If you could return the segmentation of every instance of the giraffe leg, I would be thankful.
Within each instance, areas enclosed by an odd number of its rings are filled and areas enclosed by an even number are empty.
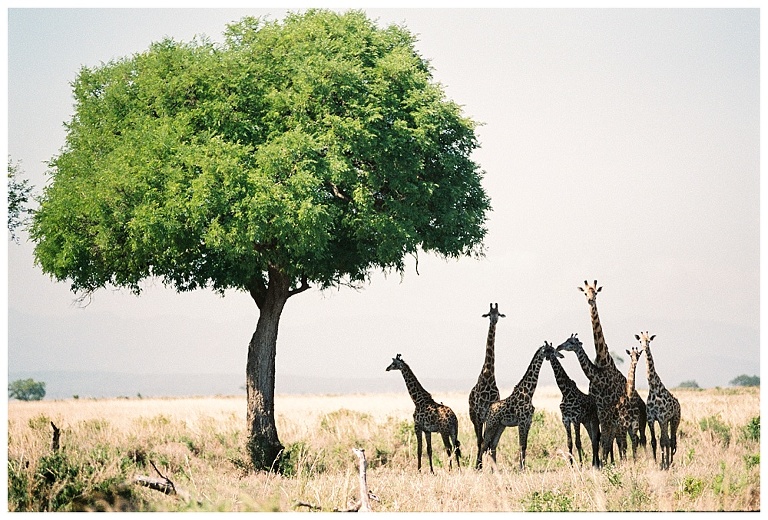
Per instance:
[[[523,470],[525,469],[525,460],[527,448],[527,444],[528,436],[530,425],[530,418],[528,421],[522,422],[518,425],[519,440],[520,448],[520,469]]]
[[[434,473],[432,462],[432,451],[431,432],[425,431],[426,444],[427,454],[429,462],[430,469],[430,473]]]
[[[601,466],[601,462],[599,454],[601,435],[599,423],[596,419],[590,420],[590,425],[588,429],[588,433],[590,438],[592,449],[592,466],[598,470]]]
[[[453,469],[452,468],[452,459],[454,452],[449,432],[441,432],[440,434],[447,452],[448,459],[449,465],[449,470]]]
[[[422,431],[420,427],[416,426],[415,429],[415,433],[417,441],[417,470],[421,472],[422,450]]]
[[[614,441],[612,433],[613,433],[610,425],[606,425],[605,429],[601,433],[602,466],[609,463],[613,464],[614,462],[613,443]]]
[[[679,417],[675,417],[672,421],[670,425],[671,449],[669,464],[671,465],[673,457],[676,452],[677,445],[676,440],[677,431],[680,421]]]
[[[581,438],[581,425],[579,422],[575,422],[574,425],[575,442],[577,453],[578,451],[580,466],[583,462],[583,450]]]
[[[655,432],[655,420],[651,419],[648,423],[650,438],[650,440],[654,461],[657,461],[656,450],[657,452],[657,442]]]
[[[620,461],[626,459],[627,449],[627,431],[623,428],[619,428],[616,437],[616,442],[619,454]]]
[[[634,432],[630,434],[630,439],[632,451],[632,454],[633,460],[636,460],[636,454],[639,442],[637,435]]]
[[[455,457],[457,463],[457,467],[460,471],[461,465],[460,461],[461,457],[460,443],[458,439],[458,424],[452,434],[453,440],[453,449]]]
[[[490,452],[491,458],[495,467],[496,461],[496,448],[500,440],[500,438],[506,426],[499,424],[495,424],[491,426],[486,422],[483,445],[483,452],[488,451]]]
[[[563,423],[566,433],[568,452],[569,450],[571,465],[574,459],[572,452],[573,444],[571,430],[570,426],[570,422],[564,419]]]
[[[473,424],[477,441],[477,457],[476,462],[475,469],[482,469],[482,457],[483,453],[482,449],[483,445],[483,422],[479,419],[473,419]]]
[[[662,457],[661,468],[665,470],[669,468],[669,458],[671,449],[669,436],[668,431],[668,423],[662,423],[661,426],[660,441],[661,453]]]

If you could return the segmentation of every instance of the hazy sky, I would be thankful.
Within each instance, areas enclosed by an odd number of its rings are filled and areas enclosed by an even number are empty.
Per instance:
[[[496,301],[504,314],[497,331],[497,380],[506,389],[518,382],[536,349],[546,340],[558,344],[577,331],[590,355],[594,354],[588,305],[577,287],[596,278],[603,287],[597,303],[609,348],[623,354],[642,329],[657,335],[652,347],[658,373],[669,387],[690,379],[704,386],[724,386],[738,374],[759,374],[759,99],[759,9],[663,10],[372,9],[367,12],[381,24],[402,23],[420,38],[416,47],[431,63],[449,98],[462,105],[466,115],[482,123],[478,131],[481,147],[473,157],[485,171],[484,186],[492,201],[485,259],[448,261],[421,255],[418,272],[410,261],[405,277],[376,275],[364,290],[309,291],[290,299],[281,318],[276,376],[382,377],[392,357],[399,352],[419,377],[475,379],[482,365],[488,320],[480,316]],[[119,290],[102,290],[85,309],[77,306],[67,284],[53,282],[33,265],[32,246],[23,234],[21,245],[8,244],[8,370],[98,370],[143,373],[244,373],[247,349],[259,312],[248,295],[232,291],[222,298],[208,291],[180,294],[150,282],[140,298]],[[73,105],[70,85],[82,65],[91,66],[147,49],[150,43],[169,36],[184,42],[201,33],[219,41],[226,25],[248,15],[282,16],[282,10],[85,10],[11,9],[8,13],[8,152],[38,189],[46,183],[45,164],[64,145],[64,122],[70,119]],[[567,371],[585,389],[586,380],[571,353],[563,360]],[[640,360],[637,386],[646,387],[645,360]],[[541,381],[553,382],[550,368],[544,367]]]

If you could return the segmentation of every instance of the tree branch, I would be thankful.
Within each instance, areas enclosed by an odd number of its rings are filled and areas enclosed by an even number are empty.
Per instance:
[[[308,284],[308,280],[306,275],[302,275],[301,280],[301,285],[298,287],[289,291],[288,293],[288,297],[298,294],[307,290],[312,287]]]

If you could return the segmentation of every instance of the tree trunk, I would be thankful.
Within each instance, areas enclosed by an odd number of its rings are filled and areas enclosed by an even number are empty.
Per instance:
[[[286,301],[291,295],[289,278],[276,269],[269,269],[269,277],[268,286],[250,290],[260,310],[257,326],[249,345],[246,373],[248,443],[249,454],[256,470],[279,471],[279,458],[283,447],[279,440],[275,423],[274,408],[275,366],[276,348],[279,320]]]

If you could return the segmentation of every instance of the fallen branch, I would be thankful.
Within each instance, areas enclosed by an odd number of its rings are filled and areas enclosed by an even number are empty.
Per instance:
[[[161,473],[150,459],[150,463],[160,477],[160,479],[150,477],[141,475],[135,477],[135,481],[139,484],[164,493],[168,495],[175,495],[178,493],[173,482]]]
[[[358,448],[353,448],[353,451],[358,458],[359,466],[359,480],[360,500],[350,503],[346,509],[333,508],[332,512],[372,512],[370,500],[379,501],[379,498],[368,490],[367,485],[367,464],[365,456],[364,449]],[[293,508],[302,507],[306,507],[311,510],[324,511],[321,507],[302,501],[296,501]]]

